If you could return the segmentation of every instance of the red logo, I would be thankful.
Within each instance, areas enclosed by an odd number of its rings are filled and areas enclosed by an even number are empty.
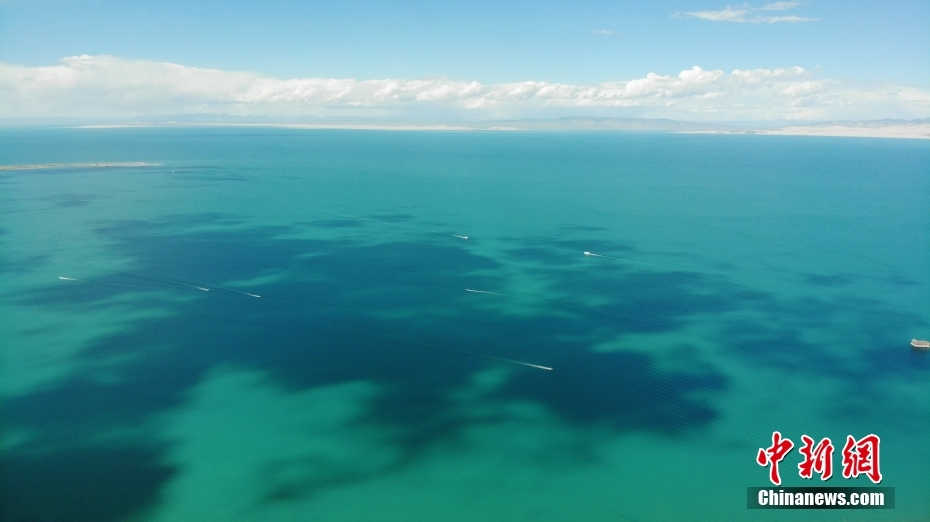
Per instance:
[[[843,450],[843,469],[842,474],[844,478],[854,478],[861,474],[865,474],[874,483],[881,483],[882,477],[879,465],[879,450],[880,438],[874,434],[869,434],[857,441],[851,435],[847,435],[847,440]]]
[[[778,467],[780,462],[787,454],[793,448],[794,444],[790,439],[783,439],[780,432],[774,431],[772,435],[772,445],[768,448],[760,448],[755,461],[761,466],[770,466],[770,481],[776,485],[781,485],[781,480]]]
[[[861,474],[866,476],[876,485],[883,479],[879,463],[879,454],[880,438],[873,433],[856,440],[852,435],[848,435],[842,451],[842,476],[846,479],[856,478]],[[830,438],[825,437],[815,444],[815,439],[805,434],[801,436],[802,444],[799,450],[804,459],[797,465],[799,476],[804,479],[811,479],[816,472],[822,481],[830,479],[833,474],[833,462],[834,446]],[[775,485],[781,485],[781,477],[779,471],[779,464],[794,447],[794,441],[784,437],[779,431],[773,431],[771,446],[759,449],[756,458],[757,464],[764,467],[768,465],[770,482]]]
[[[805,458],[798,466],[800,478],[811,479],[814,471],[819,474],[822,481],[828,480],[832,475],[832,462],[834,447],[830,439],[826,438],[821,439],[814,448],[814,439],[805,434],[801,436],[803,444],[799,450]]]

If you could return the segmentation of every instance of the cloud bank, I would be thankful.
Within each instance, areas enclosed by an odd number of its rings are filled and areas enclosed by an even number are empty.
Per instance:
[[[723,9],[688,12],[683,13],[688,16],[708,21],[742,23],[764,23],[768,24],[781,23],[790,23],[813,22],[818,19],[795,15],[773,14],[774,13],[792,10],[800,6],[800,2],[792,1],[779,1],[766,4],[761,7],[752,7],[745,4],[738,7],[727,6]]]
[[[577,116],[659,117],[703,121],[761,120],[821,120],[899,118],[922,118],[930,116],[930,91],[894,85],[864,89],[820,77],[801,67],[713,70],[694,66],[674,74],[649,73],[636,79],[592,84],[575,84],[538,81],[499,83],[437,79],[276,78],[254,73],[193,67],[172,63],[131,60],[106,55],[65,57],[56,65],[35,67],[0,63],[0,119],[154,119],[177,116],[270,119],[366,119],[374,121],[442,121]]]

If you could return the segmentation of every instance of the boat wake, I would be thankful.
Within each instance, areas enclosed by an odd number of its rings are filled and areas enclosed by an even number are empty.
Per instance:
[[[546,371],[552,371],[555,369],[549,366],[506,358],[497,356],[489,355],[484,355],[484,357],[495,360],[508,363],[514,364]]]
[[[483,294],[494,295],[499,296],[503,296],[504,294],[492,291],[473,289],[469,288],[465,288],[464,290],[465,292]]]
[[[205,283],[187,281],[178,279],[152,276],[134,273],[120,273],[111,278],[95,281],[93,283],[107,286],[128,287],[142,289],[151,288],[151,286],[159,286],[178,289],[193,290],[204,292],[220,291],[252,298],[262,298],[263,296],[255,293],[229,288],[209,285]],[[66,275],[59,275],[58,279],[62,281],[85,282],[89,281]]]

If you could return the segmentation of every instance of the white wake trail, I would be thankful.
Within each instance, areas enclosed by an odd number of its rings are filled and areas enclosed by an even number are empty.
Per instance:
[[[217,287],[216,289],[225,291],[254,298],[262,298],[262,296],[258,294],[253,293],[225,287]]]
[[[482,290],[467,288],[464,289],[465,292],[493,295],[502,296],[505,295],[497,292]]]
[[[485,356],[495,360],[509,363],[547,371],[552,371],[555,369],[552,367],[546,366],[538,364],[522,361],[502,357],[487,355]]]

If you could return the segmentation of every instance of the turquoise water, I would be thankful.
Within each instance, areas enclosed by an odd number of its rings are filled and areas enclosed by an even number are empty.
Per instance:
[[[930,146],[916,141],[601,133],[441,133],[256,129],[112,129],[0,131],[0,164],[143,161],[158,165],[136,168],[70,168],[0,172],[0,293],[3,520],[135,521],[688,520],[926,520],[930,509],[930,354],[911,351],[909,338],[930,335]],[[767,472],[753,461],[775,429],[799,443],[801,434],[834,439],[836,475],[845,435],[880,434],[883,485],[897,488],[895,511],[747,511],[745,487],[766,485]],[[781,465],[785,485],[799,485],[796,450]],[[847,481],[835,476],[827,485],[871,485],[865,477]],[[553,367],[551,372],[507,360]]]

